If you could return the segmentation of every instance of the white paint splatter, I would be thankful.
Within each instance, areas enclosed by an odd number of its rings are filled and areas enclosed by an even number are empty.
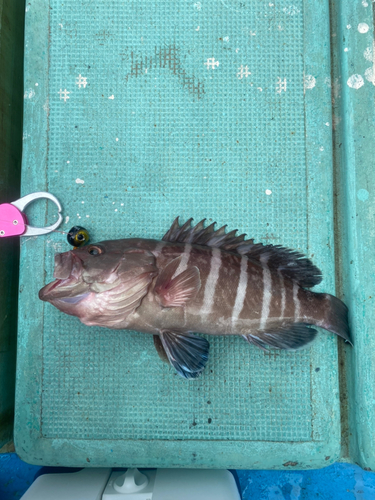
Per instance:
[[[67,164],[70,164],[70,161],[68,159]]]
[[[260,87],[257,87],[258,90],[262,92],[264,90]]]
[[[89,218],[90,216],[91,215],[86,215],[86,218]]]
[[[60,100],[64,100],[65,103],[68,99],[70,99],[69,95],[71,92],[64,89],[64,92],[61,88],[59,92],[58,92],[60,96]]]
[[[27,4],[25,10],[27,13],[30,9],[30,4]]]
[[[283,8],[283,12],[288,15],[293,16],[299,13],[300,13],[300,9],[293,5],[289,5],[291,6],[285,7]]]
[[[358,74],[353,74],[347,81],[347,85],[352,88],[354,89],[358,89],[362,87],[364,85],[364,81],[362,76]]]
[[[35,82],[35,86],[38,86],[40,84],[36,83]]]
[[[322,146],[320,146],[319,150],[322,151],[324,151],[324,147]]]
[[[369,82],[373,83],[374,86],[375,84],[375,75],[374,68],[372,67],[370,67],[365,70],[365,77]]]
[[[330,126],[329,122],[326,122],[325,125],[329,127]]]
[[[115,209],[115,212],[119,211],[117,210],[119,209]]]
[[[358,199],[364,202],[369,198],[369,192],[365,189],[360,189],[357,191],[357,195]]]
[[[358,26],[358,31],[362,34],[364,34],[368,32],[369,31],[369,27],[367,23],[359,23]]]
[[[80,203],[84,204],[86,202],[83,201]]]
[[[266,195],[271,195],[272,193],[272,191],[270,189],[266,189],[265,192]]]
[[[70,217],[68,216],[66,216],[65,219],[65,223],[66,225],[69,221]]]
[[[119,140],[119,138],[116,138],[116,142],[120,141]]]
[[[346,27],[347,29],[351,29],[351,25],[349,23]]]
[[[238,53],[240,49],[238,48],[236,48],[235,52]]]
[[[198,2],[194,4],[194,8],[199,11],[201,10],[202,6],[200,2]]]
[[[348,52],[349,49],[348,48],[344,48],[344,52]]]
[[[368,2],[364,0],[362,1],[362,5],[365,7],[368,7]]]
[[[198,26],[195,31],[199,31],[200,30],[200,26]]]
[[[78,184],[84,184],[84,180],[78,178],[74,181]]]
[[[364,52],[363,55],[365,59],[371,62],[373,61],[373,51],[372,47],[367,47]]]
[[[30,99],[34,97],[35,95],[35,91],[31,89],[29,89],[25,91],[24,95],[24,99],[28,98]]]
[[[124,203],[121,203],[121,206],[124,206]]]
[[[310,75],[305,75],[304,78],[304,89],[308,89],[310,90],[314,88],[316,84],[316,80],[314,76]]]
[[[115,96],[114,98],[114,95],[112,95],[108,97],[108,99],[113,100],[114,100]]]
[[[76,83],[80,89],[83,86],[85,89],[87,85],[87,77],[82,77],[82,76],[80,73],[79,75],[76,79]]]
[[[211,69],[209,68],[213,69],[217,68],[219,65],[220,64],[219,61],[215,61],[215,58],[208,58],[206,62],[204,63],[207,67],[207,70]]]
[[[331,77],[327,77],[324,79],[324,83],[329,87],[331,87],[332,83],[331,85]]]
[[[229,42],[229,37],[227,36],[223,38],[224,43],[225,42]]]
[[[287,81],[285,77],[284,80],[280,80],[282,79],[279,77],[278,78],[276,90],[277,93],[281,94],[282,91],[286,92],[287,88]]]
[[[240,79],[246,78],[251,75],[251,71],[250,73],[249,70],[248,66],[241,65],[240,68],[238,68],[237,78]]]

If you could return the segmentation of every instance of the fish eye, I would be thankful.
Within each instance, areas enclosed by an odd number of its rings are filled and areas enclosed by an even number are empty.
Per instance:
[[[90,247],[88,250],[88,251],[90,255],[94,255],[94,256],[98,255],[102,253],[102,250],[98,247]]]

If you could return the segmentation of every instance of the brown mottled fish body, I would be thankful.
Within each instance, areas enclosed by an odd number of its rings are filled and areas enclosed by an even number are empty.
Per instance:
[[[198,268],[201,281],[201,286],[197,295],[182,308],[162,308],[155,298],[152,285],[136,312],[128,316],[124,323],[120,323],[116,328],[123,328],[156,334],[162,329],[171,329],[184,330],[212,335],[244,335],[262,330],[272,329],[284,323],[301,322],[323,327],[326,319],[326,311],[330,306],[330,295],[314,293],[301,288],[294,282],[283,279],[282,275],[268,268],[267,264],[251,260],[247,257],[218,249],[189,244],[180,244],[139,239],[141,240],[122,240],[122,246],[135,246],[151,251],[155,256],[157,269],[163,269],[175,258],[182,256],[176,275],[193,266]]]
[[[181,227],[176,220],[162,241],[147,239],[128,239],[108,241],[56,255],[55,276],[57,280],[40,290],[40,298],[50,302],[63,312],[78,316],[83,323],[118,329],[126,329],[153,334],[157,349],[162,358],[166,358],[184,378],[195,378],[202,372],[208,358],[208,342],[192,332],[214,335],[241,335],[249,342],[261,348],[298,349],[307,345],[315,338],[316,332],[310,325],[318,326],[337,334],[350,342],[346,306],[332,295],[306,290],[321,281],[321,273],[309,260],[299,253],[278,246],[254,244],[252,240],[244,241],[244,235],[235,236],[235,231],[226,234],[224,228],[214,231],[212,225],[205,229],[203,222],[192,228],[190,220]]]

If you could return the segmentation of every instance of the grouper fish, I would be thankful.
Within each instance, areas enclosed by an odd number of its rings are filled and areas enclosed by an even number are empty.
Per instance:
[[[312,326],[317,326],[334,333],[351,343],[348,322],[348,309],[337,297],[324,293],[316,293],[308,289],[322,281],[321,271],[301,253],[280,246],[266,245],[245,239],[244,233],[236,237],[237,231],[226,232],[226,225],[215,231],[215,223],[205,227],[205,220],[192,227],[192,218],[181,226],[177,218],[161,241],[139,238],[105,241],[55,255],[54,281],[41,289],[39,293],[40,299],[51,303],[62,312],[79,317],[81,323],[115,329],[124,329],[153,334],[155,346],[160,357],[171,364],[182,377],[189,379],[198,377],[207,363],[210,343],[195,332],[210,335],[240,335],[249,343],[263,349],[278,349],[295,350],[305,347],[315,339],[317,332]]]

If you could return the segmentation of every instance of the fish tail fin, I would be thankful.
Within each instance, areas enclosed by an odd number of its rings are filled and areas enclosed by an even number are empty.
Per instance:
[[[322,322],[316,323],[316,325],[321,327],[343,338],[347,342],[348,342],[353,346],[353,342],[351,338],[348,319],[348,308],[341,300],[334,296],[329,294],[321,294],[327,304],[325,318]]]

